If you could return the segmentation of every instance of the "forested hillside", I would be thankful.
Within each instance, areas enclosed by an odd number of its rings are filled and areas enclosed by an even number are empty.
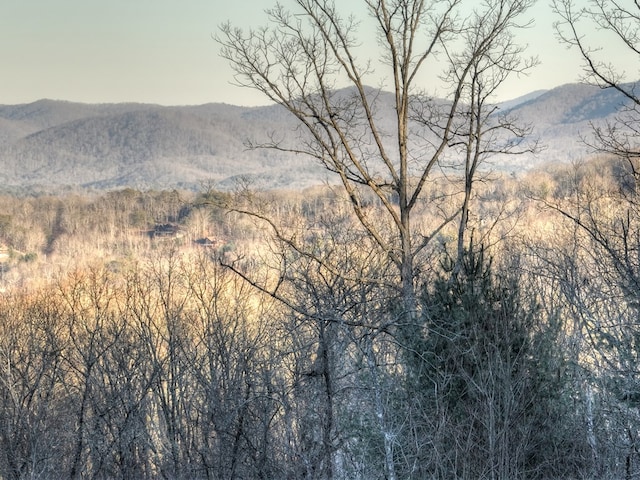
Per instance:
[[[0,160],[3,166],[0,176],[5,189],[21,190],[58,188],[67,186],[104,189],[127,186],[142,188],[177,187],[199,189],[203,183],[217,182],[221,187],[231,188],[240,180],[249,180],[256,184],[272,188],[285,185],[297,188],[322,181],[323,175],[320,168],[308,165],[291,155],[249,150],[245,143],[250,140],[262,140],[275,131],[277,135],[294,136],[292,120],[277,107],[243,108],[220,104],[189,107],[164,107],[138,104],[88,105],[49,101],[41,101],[30,105],[0,107]]]
[[[214,182],[221,188],[231,189],[239,182],[251,181],[259,188],[302,188],[334,180],[317,162],[281,151],[247,149],[247,143],[261,144],[271,139],[295,141],[300,135],[290,114],[278,106],[249,108],[218,104],[178,107],[131,104],[91,105],[43,100],[29,105],[0,106],[0,180],[3,186],[14,191],[74,187],[105,189],[129,186],[136,188],[177,188],[198,190],[202,184]],[[494,168],[509,172],[520,172],[548,162],[564,163],[584,157],[592,151],[579,142],[580,135],[589,136],[591,123],[602,124],[618,112],[624,103],[621,95],[591,86],[575,84],[517,99],[501,106],[497,113],[510,113],[532,127],[531,138],[539,139],[545,150],[517,157],[496,155],[492,162]],[[382,116],[393,118],[392,95],[382,92],[379,102]]]

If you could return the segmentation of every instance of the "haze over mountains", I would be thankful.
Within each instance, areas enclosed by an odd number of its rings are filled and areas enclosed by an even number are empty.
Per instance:
[[[223,104],[174,107],[140,104],[80,104],[61,101],[41,100],[30,104],[0,106],[0,183],[5,189],[54,188],[77,186],[102,189],[122,187],[145,188],[180,188],[199,189],[204,182],[213,182],[220,188],[231,188],[240,178],[252,180],[259,188],[300,188],[325,181],[328,177],[324,169],[307,158],[268,150],[247,150],[245,143],[247,139],[264,138],[270,133],[295,139],[295,120],[279,106],[247,108]],[[567,162],[586,156],[589,152],[579,139],[590,134],[591,125],[611,120],[622,105],[622,97],[614,91],[581,84],[569,84],[547,91],[539,91],[500,105],[502,111],[508,110],[533,127],[533,134],[547,147],[538,154],[494,159],[493,168],[517,172],[550,162]]]

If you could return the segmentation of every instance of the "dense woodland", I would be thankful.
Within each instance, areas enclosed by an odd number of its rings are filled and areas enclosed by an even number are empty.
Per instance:
[[[163,192],[126,190],[79,195],[3,197],[0,317],[0,475],[4,478],[383,478],[391,463],[398,478],[632,478],[640,473],[637,349],[640,233],[635,179],[627,164],[605,157],[577,165],[551,168],[519,178],[492,176],[477,190],[470,216],[470,235],[459,274],[452,273],[456,248],[456,228],[445,229],[423,254],[414,274],[419,293],[419,323],[404,331],[393,323],[401,307],[389,257],[378,253],[350,209],[350,199],[333,186],[298,192]],[[440,201],[442,213],[460,192],[435,182],[424,194]],[[381,209],[372,198],[367,209]],[[241,213],[259,205],[258,214]]]

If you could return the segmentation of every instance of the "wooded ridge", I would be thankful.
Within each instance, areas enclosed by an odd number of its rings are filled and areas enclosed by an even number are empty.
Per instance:
[[[272,150],[246,148],[248,141],[263,141],[271,137],[290,140],[300,134],[292,117],[279,106],[244,107],[222,104],[169,107],[145,104],[84,104],[50,100],[40,100],[30,104],[0,106],[0,183],[9,189],[55,188],[65,186],[107,189],[122,187],[199,189],[204,182],[213,183],[220,189],[232,188],[240,179],[251,182],[258,188],[302,188],[321,183],[328,179],[326,171],[306,158]],[[590,124],[598,125],[612,119],[622,106],[622,97],[615,91],[582,84],[567,84],[548,91],[538,91],[499,105],[498,113],[511,112],[522,122],[533,127],[532,138],[539,138],[545,147],[540,153],[492,158],[492,169],[518,173],[548,162],[564,163],[584,157],[590,150],[579,141],[591,133]],[[384,93],[380,102],[382,113],[393,119],[391,93]]]

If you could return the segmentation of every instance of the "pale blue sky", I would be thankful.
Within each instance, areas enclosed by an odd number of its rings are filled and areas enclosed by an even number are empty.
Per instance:
[[[0,0],[0,104],[26,103],[42,98],[48,98],[93,103],[133,101],[174,105],[222,102],[240,105],[266,103],[257,93],[230,85],[232,74],[226,62],[219,57],[217,44],[212,38],[219,24],[227,20],[239,26],[256,26],[264,23],[263,10],[274,4],[274,0]],[[502,99],[509,99],[537,89],[554,87],[578,79],[577,59],[554,39],[551,26],[552,20],[547,0],[542,0],[531,13],[538,24],[526,34],[531,54],[538,55],[543,63],[527,78],[515,79],[506,84],[501,95]]]

